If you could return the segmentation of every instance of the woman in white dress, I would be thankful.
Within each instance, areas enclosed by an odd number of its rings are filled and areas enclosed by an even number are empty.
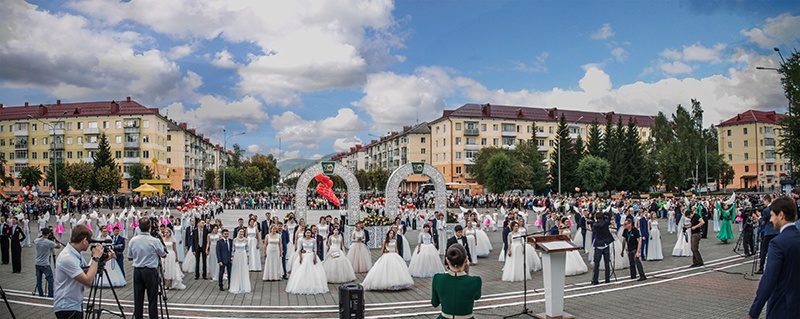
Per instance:
[[[474,227],[472,222],[466,222],[467,226],[464,230],[464,236],[466,237],[468,246],[473,252],[468,258],[471,265],[477,265],[478,261],[478,257],[477,254],[480,250],[479,244],[477,242],[476,228]]]
[[[178,262],[178,258],[176,253],[177,245],[172,235],[172,231],[168,228],[165,229],[163,238],[167,253],[166,257],[163,260],[163,266],[164,286],[168,289],[177,289],[181,290],[187,288],[182,282],[184,275],[181,270]]]
[[[629,266],[629,261],[626,255],[625,257],[620,255],[623,250],[623,240],[625,240],[620,230],[624,230],[624,227],[618,227],[616,232],[612,232],[612,237],[614,238],[614,242],[612,244],[612,250],[613,254],[611,262],[613,270],[618,270],[630,267]],[[626,218],[627,217],[623,214],[620,220],[623,224]],[[600,269],[604,269],[604,263],[600,264]]]
[[[339,233],[339,224],[334,224],[332,233],[328,238],[326,246],[327,248],[327,253],[323,262],[323,266],[327,279],[328,283],[344,283],[354,281],[356,278],[353,268],[346,256],[344,249],[344,241],[342,237]]]
[[[657,217],[655,213],[651,213],[650,218],[649,224],[650,228],[650,239],[649,237],[647,252],[648,260],[652,261],[663,260],[663,255],[660,235],[660,231],[658,227],[658,222]]]
[[[219,233],[219,227],[216,225],[212,225],[209,233],[207,236],[207,245],[206,250],[208,270],[210,277],[210,281],[217,281],[219,274],[219,262],[216,255],[216,246],[221,237]]]
[[[107,288],[112,286],[115,287],[122,287],[126,285],[126,280],[122,272],[121,266],[117,263],[116,259],[109,259],[106,261],[105,268],[108,273],[108,279],[104,274],[98,286]],[[100,235],[95,239],[102,241],[111,240],[111,237],[109,236],[108,229],[104,227],[101,230]]]
[[[685,257],[692,256],[691,247],[691,219],[687,217],[682,215],[678,226],[680,229],[677,233],[677,240],[672,252],[672,256]]]
[[[277,223],[270,226],[269,233],[264,240],[264,253],[265,261],[263,269],[263,275],[262,280],[267,281],[274,281],[281,280],[282,276],[282,268],[281,259],[283,255],[282,246],[282,238],[277,232]]]
[[[316,240],[311,237],[312,233],[311,229],[305,229],[302,238],[296,242],[297,249],[296,254],[298,256],[292,267],[293,270],[286,285],[286,292],[294,294],[320,294],[329,292],[327,284],[327,278],[321,262],[318,260],[316,252],[317,248]]]
[[[291,273],[296,260],[298,259],[298,251],[299,251],[298,247],[297,242],[304,237],[304,233],[306,228],[305,222],[303,218],[301,218],[294,232],[290,234],[291,242],[295,243],[292,248],[289,252],[290,256],[287,260],[286,265],[287,272]]]
[[[431,226],[427,224],[423,225],[423,230],[418,236],[418,243],[419,243],[414,252],[411,262],[408,267],[410,275],[413,277],[424,278],[429,278],[439,273],[444,273],[445,271],[438,253],[438,251],[433,242],[433,238],[430,232]]]
[[[472,218],[472,227],[475,229],[477,246],[475,252],[476,257],[488,257],[489,253],[493,250],[493,248],[486,232],[480,226],[480,222],[477,213],[473,213]]]
[[[410,274],[406,263],[398,253],[397,244],[394,231],[390,230],[387,234],[382,245],[382,256],[377,260],[364,279],[362,283],[364,290],[401,290],[410,288],[414,283],[413,279]]]
[[[525,245],[527,260],[527,264],[530,272],[533,272],[541,270],[543,266],[542,265],[541,260],[539,256],[535,250],[532,245],[525,240]],[[519,231],[522,234],[528,234],[526,228],[520,226]]]
[[[261,271],[262,267],[261,260],[261,254],[259,241],[260,235],[258,228],[255,224],[255,220],[251,218],[248,222],[247,233],[248,251],[248,255],[249,271]]]
[[[525,238],[516,238],[523,234],[520,231],[519,223],[513,220],[509,225],[511,230],[508,235],[507,239],[508,245],[508,251],[504,253],[506,255],[504,267],[503,266],[502,280],[513,282],[531,279],[530,271],[526,270],[523,263],[524,263],[523,254]]]
[[[350,248],[347,254],[347,258],[350,262],[355,273],[365,273],[369,271],[372,266],[372,261],[370,253],[365,243],[365,231],[362,229],[363,223],[356,223],[356,229],[351,234],[351,243]]]
[[[175,220],[175,224],[173,225],[173,229],[176,246],[176,251],[178,258],[178,262],[181,263],[185,260],[185,246],[183,241],[184,237],[184,230],[182,224],[182,220],[179,218]]]
[[[187,251],[185,255],[184,261],[181,265],[182,271],[188,273],[194,273],[195,269],[195,263],[196,259],[195,255],[193,251],[193,245],[187,242]],[[194,219],[190,219],[189,226],[187,229],[191,229],[195,228],[195,223]],[[194,236],[199,236],[195,232]]]
[[[668,233],[672,234],[676,232],[675,213],[675,211],[669,208],[667,214],[668,218],[667,223]]]
[[[588,267],[582,258],[578,250],[573,250],[566,252],[566,263],[565,276],[572,276],[582,274],[588,272]],[[568,225],[568,218],[562,217],[560,221],[560,234],[570,236],[571,232],[570,228]]]
[[[248,293],[251,291],[249,270],[248,263],[248,241],[245,235],[245,230],[241,228],[238,232],[237,237],[233,242],[233,257],[230,277],[229,292],[236,294],[244,293]]]

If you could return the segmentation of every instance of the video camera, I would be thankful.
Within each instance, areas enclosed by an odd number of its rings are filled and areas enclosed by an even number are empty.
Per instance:
[[[112,244],[112,239],[103,240],[89,239],[88,241],[90,245],[90,249],[92,249],[98,245],[102,245],[104,249],[105,253],[101,256],[99,262],[102,266],[110,257],[112,252],[116,253],[118,250],[121,254],[122,250],[122,245],[116,245]]]

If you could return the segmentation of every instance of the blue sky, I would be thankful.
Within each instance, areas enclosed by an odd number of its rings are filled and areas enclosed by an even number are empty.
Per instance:
[[[776,67],[779,60],[772,47],[779,47],[786,56],[799,45],[800,33],[800,8],[795,1],[322,1],[71,0],[48,1],[1,0],[0,37],[0,103],[10,105],[99,100],[118,100],[130,96],[146,106],[159,108],[171,118],[188,123],[221,144],[222,130],[248,132],[232,139],[250,152],[279,153],[278,140],[282,140],[280,158],[312,158],[349,148],[406,125],[438,118],[443,110],[469,103],[490,103],[643,114],[672,113],[676,105],[699,99],[705,109],[707,126],[748,109],[786,111],[777,73],[755,70],[756,66]]]

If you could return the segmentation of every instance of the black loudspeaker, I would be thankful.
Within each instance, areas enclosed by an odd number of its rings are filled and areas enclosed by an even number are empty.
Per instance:
[[[348,284],[339,286],[339,307],[340,319],[363,319],[365,310],[364,297],[364,288],[359,284]]]

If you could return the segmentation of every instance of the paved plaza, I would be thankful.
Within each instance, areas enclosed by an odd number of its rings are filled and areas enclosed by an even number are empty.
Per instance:
[[[758,277],[750,277],[752,258],[743,258],[733,252],[734,243],[722,244],[711,235],[700,244],[706,267],[689,268],[691,257],[675,257],[669,256],[677,236],[662,230],[663,261],[643,262],[649,280],[641,282],[631,280],[628,269],[616,271],[617,280],[612,279],[612,284],[590,285],[591,273],[566,278],[565,299],[565,311],[582,318],[745,318],[758,284]],[[193,274],[187,274],[184,280],[186,290],[167,290],[170,318],[338,318],[338,285],[329,285],[330,293],[310,296],[286,294],[285,289],[287,281],[262,282],[260,272],[251,272],[252,293],[240,295],[219,291],[216,282],[193,279]],[[489,257],[479,259],[478,265],[471,268],[472,275],[480,276],[483,281],[482,298],[475,303],[475,318],[498,318],[520,312],[523,308],[523,282],[510,283],[501,281],[502,263],[498,262],[499,251],[502,247],[501,231],[487,233],[494,247]],[[432,318],[441,310],[430,306],[430,279],[415,278],[415,285],[410,289],[398,292],[365,292],[366,316],[370,318]],[[0,283],[5,290],[17,318],[52,318],[52,299],[31,296],[35,286],[35,248],[23,248],[23,270],[21,274],[12,274],[10,265],[0,265]],[[527,307],[534,313],[545,312],[542,273],[540,269],[528,283]],[[265,211],[230,210],[219,216],[227,228],[234,228],[237,219],[254,212],[262,219]],[[126,315],[132,317],[133,287],[129,284],[116,290]],[[103,291],[102,307],[117,312],[111,292],[107,289]],[[338,211],[309,211],[309,221],[317,221],[320,215],[338,215]],[[409,228],[408,239],[414,248],[418,232]],[[130,284],[134,270],[126,260],[126,275]],[[5,306],[0,305],[0,318],[10,318]],[[379,258],[379,250],[372,250],[373,260]],[[356,284],[362,280],[366,274],[357,274]],[[105,313],[102,318],[115,318]]]

